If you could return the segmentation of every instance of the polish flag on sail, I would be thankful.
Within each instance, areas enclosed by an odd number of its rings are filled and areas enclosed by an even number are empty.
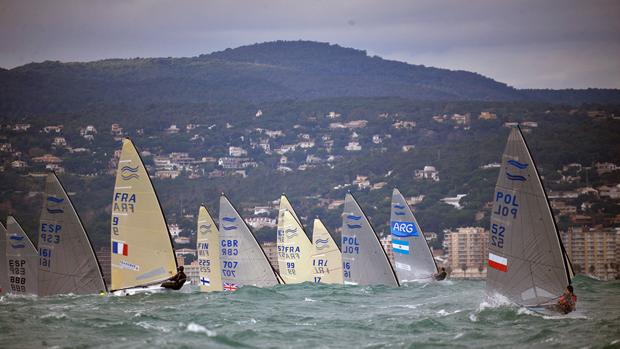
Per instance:
[[[493,268],[503,272],[507,272],[508,268],[507,267],[507,258],[502,257],[494,254],[493,253],[489,253],[488,265]]]

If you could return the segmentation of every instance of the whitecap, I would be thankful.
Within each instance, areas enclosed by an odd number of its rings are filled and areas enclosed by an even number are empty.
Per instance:
[[[306,297],[305,296],[304,301],[309,302],[315,302],[317,301],[308,297]]]
[[[478,320],[478,318],[476,314],[474,313],[470,313],[469,316],[469,320],[472,322],[477,322]]]
[[[167,333],[171,331],[169,328],[166,328],[162,326],[159,326],[143,321],[135,324],[145,329],[151,330],[152,329],[162,332]]]
[[[50,318],[57,319],[63,319],[67,318],[67,315],[64,313],[50,313],[41,316],[40,319],[46,319]]]
[[[243,320],[237,321],[235,322],[239,325],[250,324],[256,324],[257,322],[258,321],[253,318],[248,319],[250,320]]]
[[[464,334],[465,333],[457,333],[453,338],[453,339],[457,339],[462,337]]]
[[[218,334],[214,331],[210,330],[203,326],[192,322],[191,322],[186,326],[186,331],[196,333],[203,333],[207,335],[209,337],[213,337],[217,335]]]

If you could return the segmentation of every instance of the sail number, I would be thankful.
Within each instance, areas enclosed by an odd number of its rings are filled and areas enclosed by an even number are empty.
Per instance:
[[[238,246],[239,248],[238,240],[226,239],[225,240],[221,240],[221,249],[222,255],[234,256],[238,255]]]
[[[41,227],[40,231],[41,231],[40,241],[45,243],[52,244],[60,244],[60,233],[62,229],[62,226],[57,224],[51,224],[41,223]]]
[[[351,263],[349,262],[343,262],[343,267],[344,277],[347,278],[351,278]]]
[[[497,224],[492,224],[491,227],[491,245],[499,248],[503,248],[504,244],[504,239],[505,227],[501,225]]]
[[[39,262],[40,266],[45,268],[49,270],[51,268],[51,264],[52,250],[48,248],[42,246],[40,247],[39,248],[39,257],[40,255]]]
[[[497,191],[496,196],[495,202],[498,203],[497,207],[493,214],[506,217],[510,216],[514,219],[516,219],[518,213],[518,209],[519,205],[517,201],[517,196],[513,194],[505,193],[501,191]]]
[[[317,258],[312,261],[314,269],[314,274],[318,274],[321,275],[325,274],[329,274],[328,259]],[[315,282],[319,283],[321,278],[320,277],[315,277],[315,281]],[[318,278],[319,281],[316,281],[317,278]]]
[[[9,274],[13,274],[9,278],[10,287],[12,291],[17,292],[26,292],[25,283],[26,285],[26,260],[18,259],[8,259],[9,269]]]
[[[359,254],[360,249],[359,248],[359,243],[356,236],[342,236],[342,253],[355,254]]]
[[[222,275],[226,277],[236,277],[236,269],[238,265],[238,261],[222,261]]]

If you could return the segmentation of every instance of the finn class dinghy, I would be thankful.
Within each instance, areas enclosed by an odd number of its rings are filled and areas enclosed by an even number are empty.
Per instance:
[[[422,281],[430,281],[438,271],[430,248],[406,200],[398,189],[394,189],[391,204],[391,208],[390,229],[392,237],[392,250],[394,254],[395,270],[397,276],[400,283],[419,280]]]
[[[111,291],[116,295],[127,295],[145,292],[156,292],[165,290],[160,284],[176,274],[177,264],[169,231],[162,209],[146,168],[136,148],[130,139],[124,138],[121,155],[119,160],[112,203],[111,228]]]
[[[512,128],[502,158],[501,167],[495,190],[491,221],[487,280],[486,287],[489,294],[498,293],[518,304],[537,312],[556,315],[560,313],[555,305],[574,275],[570,261],[561,241],[543,185],[530,152],[519,128]]]
[[[277,226],[277,250],[279,273],[286,284],[292,284],[312,281],[312,243],[307,236],[302,226],[299,218],[289,201],[285,195],[281,195]]]
[[[49,173],[46,179],[44,201],[40,217],[38,247],[39,254],[38,291],[39,296],[45,296],[61,294],[98,294],[107,292],[100,266],[84,227],[70,199],[55,173]]]
[[[38,295],[38,275],[39,255],[32,242],[15,218],[12,216],[7,216],[5,256],[7,271],[6,286],[8,293],[22,295]]]
[[[220,235],[217,227],[212,217],[205,206],[201,205],[199,211],[197,225],[197,246],[199,277],[199,286],[201,292],[208,292],[223,291],[222,272],[219,245],[220,247]]]
[[[259,287],[269,287],[284,283],[276,271],[271,265],[265,253],[247,224],[230,202],[226,196],[222,194],[220,198],[219,218],[220,236],[220,251],[222,271],[222,279],[224,291],[234,291],[243,286],[249,285]]]
[[[0,222],[0,297],[8,293],[10,288],[9,284],[8,273],[7,245],[7,231],[4,225]]]
[[[342,265],[342,254],[336,242],[332,237],[327,229],[323,224],[319,218],[314,219],[312,242],[312,281],[316,283],[331,284],[343,284],[344,280]]]
[[[399,282],[386,253],[383,248],[378,237],[360,206],[351,194],[347,193],[345,198],[342,231],[342,258],[343,266],[344,284],[359,285],[380,285],[399,286]]]

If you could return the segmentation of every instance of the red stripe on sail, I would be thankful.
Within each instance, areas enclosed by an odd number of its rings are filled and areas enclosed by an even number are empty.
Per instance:
[[[123,244],[123,248],[122,255],[127,256],[128,256],[128,246],[127,244]]]
[[[501,264],[489,259],[488,261],[488,265],[493,268],[500,271],[505,272],[508,270],[507,265]]]

